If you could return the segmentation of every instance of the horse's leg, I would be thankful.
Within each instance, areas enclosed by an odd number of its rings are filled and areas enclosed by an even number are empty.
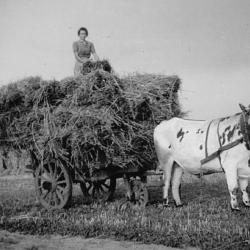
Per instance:
[[[248,179],[246,178],[239,178],[239,184],[242,194],[242,199],[245,206],[250,207],[250,203],[248,194],[246,190],[246,189],[248,185]]]
[[[174,164],[173,162],[173,166],[172,183],[172,194],[175,201],[176,207],[181,206],[183,205],[180,198],[180,186],[183,173],[183,169],[175,162]]]
[[[163,169],[164,177],[163,195],[163,204],[164,206],[168,206],[169,205],[169,201],[168,196],[170,184],[172,171],[173,163],[173,161],[170,157],[165,163],[162,168]]]
[[[237,200],[237,191],[238,187],[237,176],[237,170],[236,165],[231,162],[229,166],[227,164],[227,168],[225,168],[224,167],[226,176],[228,188],[230,194],[231,200],[231,206],[232,210],[239,210],[239,208]]]

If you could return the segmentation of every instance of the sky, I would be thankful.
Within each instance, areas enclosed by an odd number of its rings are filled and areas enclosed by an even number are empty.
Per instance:
[[[74,59],[72,48],[72,43],[78,39],[77,34],[78,28],[82,26],[87,27],[89,31],[88,40],[93,42],[100,58],[109,59],[116,73],[122,76],[136,72],[143,73],[153,73],[171,75],[176,73],[182,80],[182,88],[180,92],[180,100],[184,110],[189,112],[189,118],[196,119],[211,119],[225,116],[239,112],[238,102],[248,106],[250,102],[250,0],[117,0],[0,0],[0,86],[24,77],[38,75],[46,79],[60,79],[73,75]]]

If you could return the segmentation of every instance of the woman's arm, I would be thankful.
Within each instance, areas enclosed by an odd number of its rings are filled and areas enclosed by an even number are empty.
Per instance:
[[[92,42],[91,45],[91,54],[93,55],[94,61],[96,61],[100,60],[95,50],[94,44]]]

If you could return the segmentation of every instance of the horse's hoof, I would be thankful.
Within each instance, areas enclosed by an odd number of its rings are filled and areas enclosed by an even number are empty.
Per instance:
[[[169,204],[167,199],[163,199],[163,204],[162,202],[163,207],[166,207],[164,208],[169,207]]]
[[[248,207],[250,207],[250,203],[247,204],[243,202],[244,207],[250,208]]]
[[[170,205],[165,203],[162,204],[164,208],[170,207]]]
[[[175,203],[176,208],[179,208],[184,206],[184,203],[177,204]]]
[[[162,203],[162,205],[165,209],[166,208],[171,206],[167,203]]]
[[[231,207],[232,212],[240,212],[240,211],[239,207],[233,208]]]

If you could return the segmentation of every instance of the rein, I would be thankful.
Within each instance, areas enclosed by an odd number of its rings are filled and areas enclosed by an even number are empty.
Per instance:
[[[244,141],[246,143],[246,147],[249,151],[250,149],[250,127],[247,122],[250,115],[248,112],[245,112],[243,111],[240,117],[239,126],[240,124],[240,130],[242,134],[242,137],[226,145],[222,146],[220,139],[219,131],[219,127],[220,123],[223,119],[223,118],[220,119],[217,126],[217,135],[220,146],[218,150],[213,153],[209,155],[208,154],[207,144],[208,142],[208,138],[210,127],[212,123],[215,120],[212,120],[209,124],[206,132],[205,147],[205,158],[201,160],[201,165],[202,165],[217,157],[219,158],[219,161],[222,168],[220,153],[221,155],[221,152],[228,150],[236,146]]]

